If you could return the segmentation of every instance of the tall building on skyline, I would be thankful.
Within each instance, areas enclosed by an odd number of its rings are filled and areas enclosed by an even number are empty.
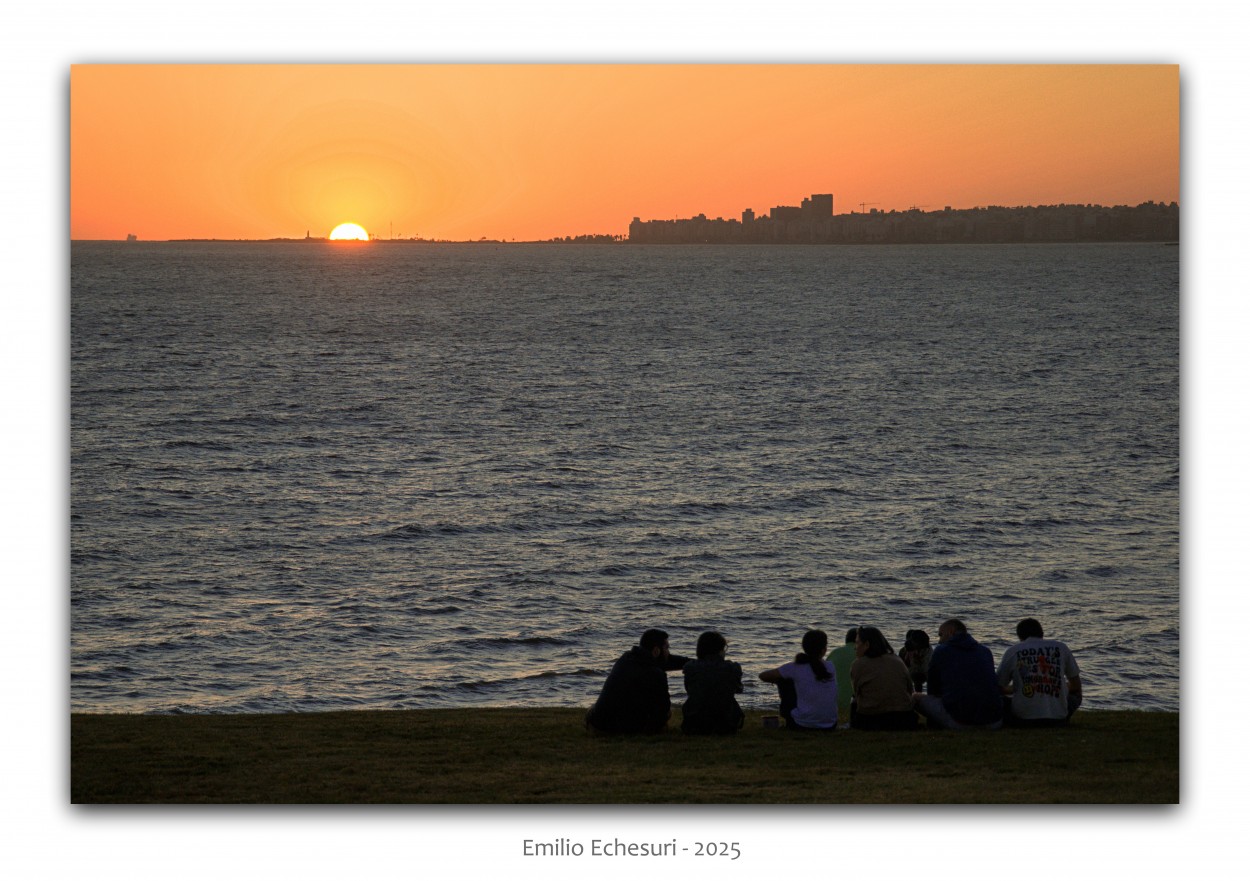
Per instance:
[[[832,194],[813,194],[810,198],[804,199],[801,205],[801,211],[804,219],[819,219],[832,217],[834,213],[834,199]]]
[[[785,243],[975,243],[1111,241],[1175,241],[1179,239],[1179,208],[1177,203],[1146,202],[1136,206],[1050,205],[1027,207],[993,206],[928,212],[923,210],[854,212],[835,216],[833,194],[813,194],[796,206],[773,206],[766,215],[757,217],[753,209],[744,209],[740,219],[708,218],[702,213],[688,219],[643,221],[635,216],[629,227],[628,241],[644,243],[731,243],[752,244]]]

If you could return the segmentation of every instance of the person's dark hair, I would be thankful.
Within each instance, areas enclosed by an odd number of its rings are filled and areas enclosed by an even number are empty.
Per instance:
[[[639,643],[640,648],[649,653],[654,648],[661,648],[664,644],[669,639],[669,635],[665,631],[658,629],[649,629],[642,634]]]
[[[1032,637],[1043,638],[1043,628],[1039,621],[1033,618],[1027,618],[1020,621],[1016,628],[1016,632],[1019,639],[1023,640]]]
[[[809,630],[804,635],[802,641],[803,654],[796,656],[796,663],[809,663],[815,677],[819,681],[826,681],[832,678],[832,675],[824,665],[823,656],[827,649],[828,641],[827,634],[821,630]]]
[[[852,644],[856,642],[858,637],[858,628],[850,628],[847,632],[845,638],[845,644]]]
[[[892,648],[880,630],[875,627],[860,627],[859,632],[859,638],[866,642],[868,647],[865,653],[867,657],[874,658],[894,653]]]
[[[925,631],[917,629],[907,630],[905,638],[905,648],[909,648],[915,650],[922,650],[930,646],[931,641],[929,635]]]
[[[696,658],[701,659],[717,656],[726,646],[726,639],[719,632],[710,631],[699,635],[696,646]]]
[[[952,618],[944,622],[941,626],[941,628],[951,628],[956,634],[968,632],[966,626],[961,620]]]

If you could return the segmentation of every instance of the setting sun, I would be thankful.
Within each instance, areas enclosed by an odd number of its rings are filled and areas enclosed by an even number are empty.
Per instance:
[[[333,241],[351,240],[366,241],[370,238],[367,232],[362,226],[355,223],[344,223],[335,227],[328,238]]]

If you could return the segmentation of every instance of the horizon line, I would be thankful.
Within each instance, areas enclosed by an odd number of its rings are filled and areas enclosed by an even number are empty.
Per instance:
[[[909,208],[873,209],[832,214],[828,217],[854,217],[887,216],[897,214],[920,214],[924,215],[993,210],[1029,210],[1067,208],[1100,209],[1135,208],[1151,205],[1180,208],[1180,200],[1160,201],[1151,199],[1133,204],[1123,203],[1109,204],[1082,202],[1066,202],[1010,205],[1000,204],[989,204],[958,208],[950,206],[929,210],[921,210],[929,206],[913,206]],[[574,239],[591,237],[607,239],[617,237],[624,241],[629,241],[628,225],[625,233],[582,233],[559,235],[547,238],[493,238],[486,236],[462,239],[426,238],[415,236],[399,238],[370,235],[369,240],[336,240],[334,244],[387,241],[435,244],[515,243],[524,244],[558,243]],[[281,236],[254,237],[184,236],[168,238],[127,239],[132,233],[119,238],[69,238],[70,242],[144,241],[149,242],[330,242],[329,234],[315,237],[307,235],[303,237]],[[640,214],[633,219],[645,223],[703,219],[737,223],[738,218],[708,217],[701,212],[689,217],[657,218],[641,221]],[[760,214],[755,220],[768,220],[768,214]],[[773,206],[779,208],[792,206]]]

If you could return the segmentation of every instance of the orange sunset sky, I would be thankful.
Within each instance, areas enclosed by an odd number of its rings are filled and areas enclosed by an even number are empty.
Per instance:
[[[1179,71],[1176,65],[325,65],[74,65],[70,82],[70,231],[72,239],[254,238],[324,236],[339,222],[354,221],[380,237],[539,239],[586,233],[625,234],[631,218],[738,217],[745,207],[760,213],[817,192],[832,192],[838,214],[868,206],[891,209],[1070,203],[1128,204],[1179,201]]]

